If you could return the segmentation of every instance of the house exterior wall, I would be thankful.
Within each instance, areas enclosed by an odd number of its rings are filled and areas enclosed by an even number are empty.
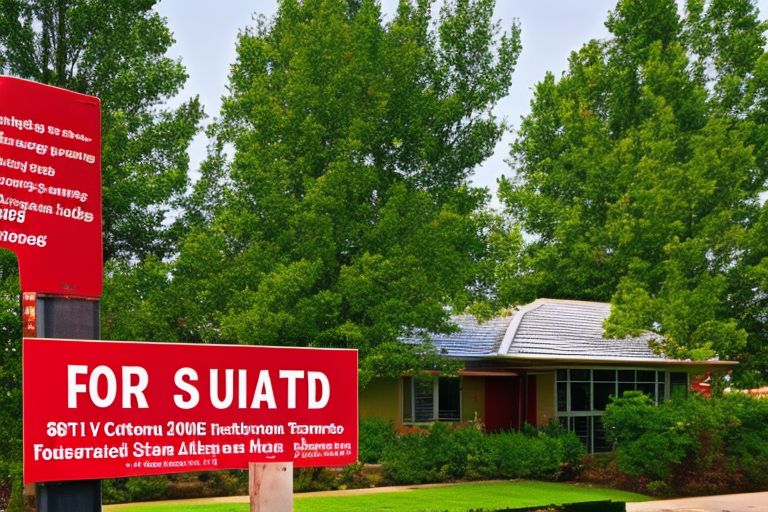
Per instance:
[[[555,397],[555,372],[553,371],[548,373],[544,373],[536,375],[536,399],[537,409],[536,426],[543,426],[547,424],[552,420],[557,419]]]
[[[361,419],[372,418],[377,418],[392,421],[397,428],[402,425],[402,420],[400,399],[401,393],[401,384],[399,379],[393,378],[373,379],[359,394],[359,414]]]
[[[475,420],[476,418],[482,420],[485,416],[485,382],[483,377],[462,377],[462,420],[466,422]]]

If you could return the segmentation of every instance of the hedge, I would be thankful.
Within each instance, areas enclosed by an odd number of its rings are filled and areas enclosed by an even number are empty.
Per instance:
[[[755,398],[736,393],[716,398],[706,398],[696,395],[683,399],[674,399],[656,406],[641,392],[626,392],[624,397],[616,399],[607,407],[604,422],[607,436],[616,446],[619,469],[628,475],[635,477],[645,491],[661,495],[686,495],[754,491],[768,489],[768,400]]]

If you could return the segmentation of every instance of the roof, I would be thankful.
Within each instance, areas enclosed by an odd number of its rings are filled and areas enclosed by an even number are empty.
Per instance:
[[[662,355],[654,353],[648,343],[654,338],[650,334],[639,337],[630,337],[622,339],[605,339],[603,323],[610,315],[610,304],[593,302],[553,300],[544,299],[536,302],[518,312],[519,324],[511,337],[511,342],[498,355],[535,355],[539,356],[576,357],[595,359],[665,359]]]
[[[513,317],[498,317],[481,323],[473,315],[458,315],[452,317],[452,321],[458,328],[457,332],[449,334],[430,334],[426,336],[433,341],[438,351],[445,355],[457,357],[473,357],[493,355],[497,353],[506,332]],[[424,337],[416,335],[401,339],[407,343],[417,343],[422,341]]]
[[[450,357],[463,358],[493,358],[585,362],[600,362],[681,363],[685,362],[667,358],[653,351],[649,342],[657,336],[650,333],[642,336],[619,339],[605,339],[603,324],[610,314],[610,303],[550,299],[539,299],[533,303],[520,307],[510,316],[498,317],[482,323],[469,314],[452,317],[458,328],[457,332],[446,334],[433,334],[429,336],[438,351]],[[402,339],[410,343],[417,342],[416,337]]]

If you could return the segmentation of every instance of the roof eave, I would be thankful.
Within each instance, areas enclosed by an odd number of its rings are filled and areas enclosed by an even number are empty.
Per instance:
[[[453,358],[465,360],[478,360],[489,359],[523,361],[544,362],[554,363],[561,362],[565,364],[625,364],[629,363],[649,365],[688,366],[731,367],[738,365],[739,361],[718,360],[720,361],[698,361],[661,358],[623,357],[587,357],[552,355],[542,354],[528,354],[526,355],[497,355],[479,356],[475,355],[471,356],[454,355],[448,356]]]
[[[669,365],[682,366],[735,366],[739,364],[737,361],[702,361],[682,360],[662,358],[620,357],[585,357],[571,356],[549,355],[515,355],[499,356],[503,359],[531,360],[536,361],[545,361],[575,363],[639,363]]]

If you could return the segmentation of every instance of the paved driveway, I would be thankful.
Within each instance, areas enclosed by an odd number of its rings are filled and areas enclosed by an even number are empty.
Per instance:
[[[752,512],[768,512],[768,492],[756,493],[700,497],[636,503],[627,503],[627,512]]]

